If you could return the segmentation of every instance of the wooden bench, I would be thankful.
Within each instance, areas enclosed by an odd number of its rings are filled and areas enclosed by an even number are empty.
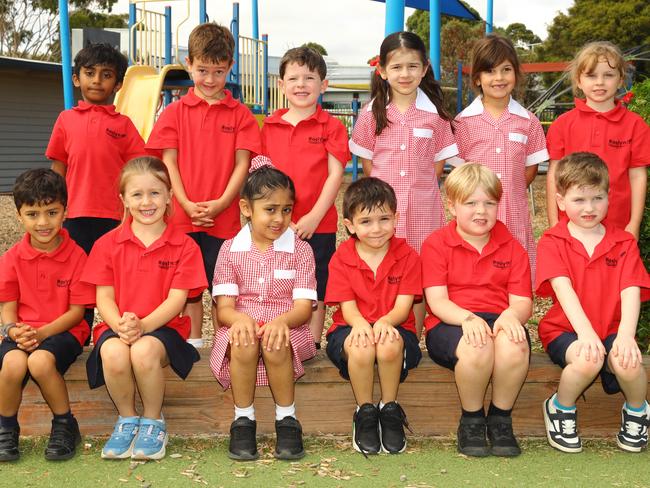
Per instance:
[[[171,371],[167,371],[167,390],[163,409],[171,434],[176,435],[200,435],[227,434],[233,417],[233,404],[230,390],[224,391],[213,377],[209,367],[209,348],[201,351],[202,360],[196,364],[186,381],[182,381]],[[296,403],[298,416],[306,434],[350,434],[352,413],[355,404],[349,383],[343,380],[324,353],[320,351],[316,357],[305,364],[306,373],[296,384]],[[413,433],[421,435],[447,435],[455,433],[460,411],[457,393],[452,373],[434,364],[425,354],[418,368],[411,371],[407,380],[400,388],[399,399],[407,414]],[[542,401],[556,390],[561,370],[550,362],[545,354],[535,353],[531,359],[530,371],[513,413],[515,432],[521,436],[545,436],[542,414]],[[117,414],[105,388],[90,390],[87,385],[85,366],[87,352],[83,353],[66,375],[73,412],[79,420],[82,432],[89,435],[109,435]],[[598,382],[585,392],[586,401],[578,400],[580,433],[585,437],[614,436],[619,429],[622,395],[606,395]],[[49,433],[51,414],[35,384],[31,380],[25,390],[19,416],[22,433],[26,435],[40,435]],[[258,388],[255,402],[259,433],[270,433],[274,431],[274,403],[268,388]],[[644,363],[648,371],[650,362],[647,357]]]

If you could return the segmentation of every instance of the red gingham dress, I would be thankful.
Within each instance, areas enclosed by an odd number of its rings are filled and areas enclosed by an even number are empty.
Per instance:
[[[419,253],[423,241],[435,230],[444,226],[446,221],[434,165],[434,163],[456,155],[458,151],[449,123],[439,116],[435,107],[424,92],[418,89],[416,102],[403,114],[391,102],[387,107],[387,114],[390,124],[378,136],[374,134],[376,125],[372,112],[372,100],[361,113],[355,125],[349,145],[351,152],[365,159],[372,160],[371,176],[376,177],[390,184],[395,191],[400,215],[396,230],[396,235],[406,239],[407,243]]]
[[[511,97],[507,108],[496,121],[484,108],[480,97],[478,97],[459,114],[454,121],[456,138],[459,150],[459,157],[451,158],[448,163],[458,165],[466,161],[479,163],[488,167],[500,178],[503,188],[503,194],[499,204],[497,218],[505,224],[510,232],[528,252],[533,277],[534,277],[536,249],[528,204],[528,197],[525,176],[526,167],[538,164],[549,159],[543,129],[538,119]]]
[[[287,229],[263,254],[252,243],[249,225],[245,225],[233,239],[225,241],[218,255],[213,283],[213,296],[236,296],[236,311],[248,314],[256,321],[265,323],[290,310],[295,299],[317,300],[314,259],[312,249],[306,242],[299,239],[291,229]],[[314,357],[316,352],[314,339],[306,323],[299,327],[290,330],[290,344],[293,359],[294,379],[298,378],[304,374],[302,362]],[[226,354],[229,346],[228,337],[228,327],[221,326],[216,333],[210,359],[211,370],[221,385],[226,389],[230,386],[230,373],[229,360]],[[268,380],[265,367],[260,355],[257,370],[256,386],[268,386]]]

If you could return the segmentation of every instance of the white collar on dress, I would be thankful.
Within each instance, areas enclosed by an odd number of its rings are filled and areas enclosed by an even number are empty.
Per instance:
[[[417,109],[428,112],[437,114],[438,112],[435,106],[428,97],[425,92],[418,87],[417,90],[417,94],[415,102],[415,105]],[[366,111],[372,111],[372,106],[374,99],[367,104]]]
[[[250,224],[246,224],[233,239],[230,251],[233,252],[246,252],[251,250],[252,242]],[[295,251],[295,232],[289,227],[280,237],[273,242],[273,247],[274,251],[284,252],[293,254]]]
[[[472,103],[459,114],[460,117],[466,117],[480,115],[485,110],[482,101],[482,97],[479,96],[474,99]],[[507,108],[510,114],[516,115],[530,120],[530,116],[527,110],[512,97],[511,96]]]

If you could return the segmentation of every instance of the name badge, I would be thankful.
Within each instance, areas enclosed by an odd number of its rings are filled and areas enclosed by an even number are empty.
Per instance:
[[[519,142],[525,144],[526,144],[528,140],[528,136],[527,136],[523,134],[514,132],[510,132],[508,135],[510,141]]]
[[[433,136],[433,131],[432,129],[422,128],[413,128],[413,136],[415,137],[432,138]]]
[[[278,269],[274,270],[274,278],[277,279],[293,279],[295,278],[296,270],[285,270]]]

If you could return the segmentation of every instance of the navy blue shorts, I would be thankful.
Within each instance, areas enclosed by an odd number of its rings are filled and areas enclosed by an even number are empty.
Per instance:
[[[550,358],[554,363],[563,368],[567,365],[566,358],[566,351],[572,343],[578,340],[577,334],[573,332],[564,332],[548,344],[547,351]],[[603,390],[608,394],[615,394],[622,391],[615,375],[608,370],[607,356],[600,372],[601,383]],[[607,354],[611,351],[613,343],[618,334],[611,334],[602,341]]]
[[[71,238],[88,254],[89,254],[95,242],[101,237],[118,226],[120,222],[114,219],[93,217],[79,217],[66,219],[62,226],[67,229]]]
[[[212,287],[214,276],[214,271],[219,251],[225,240],[210,235],[205,232],[191,232],[186,234],[193,239],[200,248],[203,260],[206,277],[210,294],[212,293]],[[200,294],[199,296],[187,300],[190,302],[194,302],[201,301],[202,297]]]
[[[352,327],[346,325],[337,327],[334,331],[327,336],[327,344],[326,351],[329,358],[338,369],[340,374],[344,379],[349,380],[349,374],[347,362],[343,354],[344,343],[348,336],[352,332]],[[421,359],[422,355],[419,345],[419,341],[414,333],[401,327],[396,327],[404,343],[404,359],[400,378],[400,382],[404,382],[408,375],[409,370],[417,367]]]
[[[189,374],[195,362],[199,361],[200,356],[194,347],[186,342],[175,329],[164,326],[149,333],[144,334],[144,336],[151,336],[156,338],[162,342],[165,348],[170,367],[180,378],[185,379]],[[87,361],[86,366],[89,385],[91,389],[99,387],[105,384],[102,362],[100,351],[101,347],[106,340],[119,337],[113,330],[108,329],[101,335],[90,354]]]
[[[434,362],[444,367],[453,371],[458,361],[456,351],[459,343],[463,335],[462,327],[441,323],[428,331],[426,335],[426,344],[429,355]],[[477,312],[473,313],[483,319],[489,326],[492,329],[496,320],[497,320],[500,314]],[[531,342],[528,330],[524,327],[525,332],[528,345],[530,350]]]
[[[46,338],[36,350],[44,350],[53,354],[55,358],[56,370],[63,376],[76,359],[81,353],[83,349],[76,338],[70,332],[66,331]],[[1,370],[4,357],[7,353],[15,349],[19,349],[17,343],[8,338],[4,338],[0,343],[0,368]],[[23,386],[26,384],[30,376],[28,371],[23,381]]]
[[[313,235],[311,239],[305,240],[312,248],[314,255],[316,271],[317,291],[317,295],[318,301],[323,301],[325,296],[326,289],[328,278],[328,269],[329,263],[336,249],[336,233],[319,233]]]

